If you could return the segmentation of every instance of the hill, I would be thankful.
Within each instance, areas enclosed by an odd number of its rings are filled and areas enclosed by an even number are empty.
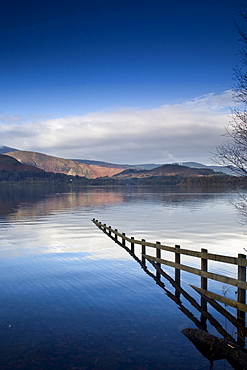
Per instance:
[[[123,179],[139,178],[139,179],[155,177],[179,176],[180,177],[194,177],[216,175],[215,171],[207,167],[205,168],[192,168],[184,166],[177,164],[166,164],[161,166],[148,171],[149,170],[136,170],[132,169],[126,170],[121,173],[114,176],[114,178]]]
[[[18,151],[18,150],[13,148],[4,146],[0,146],[0,154],[8,153],[9,152]]]
[[[121,165],[117,164],[110,163],[102,161],[89,160],[83,159],[84,160],[78,159],[71,159],[74,161],[91,165],[95,165],[103,167],[118,168],[123,169],[121,170],[128,169],[146,170],[150,170],[157,167],[162,166],[159,164],[152,164],[154,163],[148,164],[136,164],[132,165],[126,164]]]
[[[126,164],[121,165],[100,161],[81,159],[73,159],[73,161],[74,161],[91,165],[96,165],[101,167],[120,168],[123,170],[126,169],[126,170],[131,169],[138,170],[151,170],[162,166],[162,164],[148,163],[150,164],[132,164],[134,165]],[[229,168],[221,166],[213,165],[205,165],[201,163],[195,162],[176,162],[171,164],[177,165],[184,166],[192,168],[201,168],[214,170],[216,172],[220,172],[225,174],[232,175],[234,174],[234,171]]]
[[[233,170],[227,167],[214,165],[207,166],[203,164],[195,162],[183,162],[179,164],[193,168],[209,168],[217,172],[221,172],[225,174],[232,175],[234,174],[234,169],[232,166]]]
[[[69,159],[65,159],[40,153],[28,151],[16,151],[10,152],[7,155],[16,159],[23,164],[34,166],[47,172],[61,173],[72,176],[76,176],[85,177],[89,179],[95,179],[95,178],[108,176],[110,177],[122,171],[125,167],[105,167],[94,165],[90,165],[83,163],[76,162]]]
[[[102,177],[107,176],[111,176],[122,171],[126,169],[145,170],[151,170],[162,166],[162,164],[149,163],[145,164],[119,164],[106,162],[102,161],[83,159],[63,159],[66,161],[70,160],[74,162],[83,164],[87,165],[92,166],[91,170],[93,170],[94,174],[92,178]],[[208,168],[212,169],[217,172],[221,172],[229,175],[233,175],[234,171],[226,167],[214,165],[206,165],[196,162],[176,162],[171,164],[180,165],[193,168]],[[1,145],[0,148],[0,154],[5,154],[9,153],[14,157],[11,152],[17,152],[34,153],[36,152],[29,151],[29,152]],[[36,165],[32,160],[31,165]],[[82,174],[77,174],[80,176],[85,176]],[[112,169],[107,171],[107,168]],[[42,155],[46,154],[36,153]],[[52,158],[57,158],[56,156]],[[28,164],[28,158],[27,161]]]
[[[12,157],[4,154],[0,154],[0,170],[11,171],[20,171],[39,172],[44,172],[44,171],[34,166],[28,165],[23,164],[19,162],[19,161]]]
[[[23,164],[34,166],[47,172],[59,173],[74,176],[84,177],[88,179],[93,179],[105,177],[111,177],[120,174],[121,178],[142,178],[156,176],[174,176],[175,174],[181,176],[195,176],[195,173],[187,170],[181,170],[182,166],[192,169],[209,170],[208,174],[212,174],[210,171],[220,172],[229,175],[234,175],[234,172],[228,168],[219,166],[209,166],[196,162],[186,162],[167,164],[163,165],[157,164],[139,164],[135,165],[123,164],[123,165],[94,160],[78,159],[66,159],[30,151],[24,151],[5,146],[0,146],[0,154],[7,154],[16,159]],[[179,172],[177,167],[174,173],[171,167],[162,167],[165,166],[173,166],[179,166]],[[154,170],[159,168],[160,169],[155,172]],[[127,170],[135,170],[130,172]],[[207,171],[203,173],[207,175]],[[122,174],[122,171],[127,171]]]
[[[8,154],[0,154],[0,182],[4,183],[8,182],[13,183],[17,182],[27,184],[39,183],[40,184],[55,184],[72,186],[92,186],[145,185],[153,185],[157,186],[170,185],[177,185],[210,186],[214,185],[225,186],[239,185],[246,186],[241,177],[228,176],[218,172],[218,173],[206,166],[201,166],[201,168],[193,168],[177,164],[167,164],[148,170],[137,170],[133,168],[129,168],[122,171],[122,167],[106,167],[86,164],[33,152],[16,151]]]
[[[122,171],[125,167],[126,169],[130,167],[129,165],[122,165],[110,163],[102,161],[91,160],[83,159],[71,159],[72,161],[89,165],[100,166],[98,167],[115,168],[120,168]]]

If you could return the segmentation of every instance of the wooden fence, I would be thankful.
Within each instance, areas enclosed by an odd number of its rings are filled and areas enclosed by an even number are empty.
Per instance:
[[[213,300],[218,301],[226,305],[231,306],[237,309],[237,318],[243,322],[245,322],[245,313],[247,312],[246,297],[247,282],[246,281],[246,270],[247,262],[246,255],[242,254],[238,254],[238,257],[227,256],[218,254],[210,253],[205,249],[201,249],[201,251],[194,251],[181,248],[178,244],[174,247],[164,245],[159,242],[154,243],[148,242],[144,239],[138,240],[133,237],[129,237],[124,233],[120,233],[118,230],[104,224],[93,218],[93,223],[116,242],[125,248],[127,242],[131,244],[129,249],[134,255],[135,249],[135,245],[141,246],[141,261],[144,267],[148,260],[156,269],[156,276],[159,280],[161,274],[163,276],[161,265],[166,265],[175,268],[175,281],[178,287],[180,286],[180,274],[181,270],[200,276],[201,276],[201,286],[199,287],[192,285],[190,286],[201,295],[201,307],[205,306],[209,300]],[[212,292],[208,290],[208,279],[214,280],[226,284],[228,284],[237,288],[237,301]],[[208,269],[208,261],[210,260],[235,265],[237,265],[238,272],[236,278],[234,278],[211,272]],[[200,259],[200,269],[189,266],[181,263],[181,256],[184,255],[194,257]],[[163,259],[161,254],[162,250],[174,253],[174,261]],[[148,248],[155,248],[156,252],[156,256],[152,256],[148,254]]]

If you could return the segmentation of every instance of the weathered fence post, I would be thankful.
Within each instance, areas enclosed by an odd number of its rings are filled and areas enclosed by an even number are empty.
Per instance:
[[[109,226],[109,236],[111,236],[111,226]]]
[[[180,245],[175,245],[175,263],[176,263],[180,264],[180,253],[178,253],[179,249],[180,249]],[[178,286],[180,286],[180,278],[181,274],[180,269],[175,268],[175,281]],[[178,298],[180,298],[180,294],[176,289],[175,294],[175,296]]]
[[[134,253],[134,242],[131,242],[131,252]],[[134,237],[131,237],[131,240],[134,240]]]
[[[125,246],[125,238],[124,238],[126,234],[124,233],[122,233],[122,245]]]
[[[106,231],[106,224],[103,224],[103,229],[105,233]]]
[[[205,258],[201,258],[201,271],[203,271],[207,272],[208,270],[208,260]],[[207,290],[208,289],[208,285],[207,278],[202,276],[201,277],[201,289]],[[207,303],[206,299],[202,296],[201,297],[201,307],[203,311],[207,311]],[[207,330],[207,320],[203,314],[201,316],[201,323],[204,330]],[[203,253],[208,253],[208,250],[202,248],[201,251]]]
[[[161,256],[161,249],[158,247],[156,247],[156,258],[159,258],[160,260]],[[156,275],[157,279],[161,280],[160,279],[161,275],[160,274],[156,269]],[[158,262],[156,263],[159,268],[161,268],[161,263]],[[156,241],[156,245],[160,246],[158,245],[162,244],[158,241]]]
[[[116,233],[118,232],[118,229],[115,229],[115,241],[119,240],[118,239],[118,237]]]
[[[239,266],[238,264],[238,280],[242,281],[246,281],[246,267],[244,266]],[[241,303],[246,304],[246,290],[241,288],[238,288],[238,302]],[[237,317],[244,326],[245,324],[245,312],[238,310],[237,311]],[[246,255],[242,254],[238,254],[238,258],[241,259],[246,259]]]
[[[180,263],[180,253],[178,253],[178,252],[180,248],[180,246],[179,245],[175,245],[175,263],[181,264]],[[180,269],[176,268],[175,269],[175,281],[179,286],[180,284]]]
[[[146,246],[142,244],[142,262],[146,267],[146,260],[144,256],[146,253]],[[145,239],[142,239],[142,242],[145,242]]]
[[[208,260],[204,258],[201,258],[201,270],[207,272],[208,270]],[[202,276],[201,279],[201,287],[202,289],[207,290],[208,286],[207,285],[207,278]],[[203,249],[202,247],[201,252],[203,253],[207,253],[208,251],[207,249]]]

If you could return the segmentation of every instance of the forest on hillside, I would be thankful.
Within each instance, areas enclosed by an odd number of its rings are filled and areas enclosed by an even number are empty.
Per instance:
[[[182,177],[178,175],[170,176],[154,176],[146,178],[127,178],[105,177],[93,179],[88,179],[84,177],[74,176],[70,176],[63,174],[44,171],[40,172],[22,171],[4,170],[0,170],[0,184],[14,185],[31,184],[58,184],[72,186],[126,186],[153,185],[157,186],[168,185],[201,186],[238,186],[247,187],[247,179],[243,177],[224,175],[199,176],[197,177]]]

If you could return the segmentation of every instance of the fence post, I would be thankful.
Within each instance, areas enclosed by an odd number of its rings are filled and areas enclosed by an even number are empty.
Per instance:
[[[143,255],[146,254],[146,246],[142,244],[142,263],[146,266],[146,260],[144,256]],[[145,239],[142,239],[142,242],[145,242]]]
[[[181,264],[180,263],[180,253],[176,252],[180,249],[180,246],[179,245],[175,245],[175,263]],[[175,268],[175,281],[179,286],[180,284],[180,269]]]
[[[106,231],[106,224],[103,224],[103,229],[105,233]]]
[[[130,245],[131,247],[131,252],[134,253],[135,253],[135,245],[132,241]],[[129,239],[134,240],[134,237],[133,236]]]
[[[156,258],[160,258],[159,259],[161,258],[161,249],[157,247],[156,248]],[[156,269],[156,275],[157,279],[161,280],[160,279],[161,275],[160,274]],[[158,262],[156,263],[159,268],[161,268],[161,263]],[[158,241],[156,241],[156,245],[160,246],[158,245],[162,244]]]
[[[111,226],[109,226],[109,236],[111,236]]]
[[[201,258],[201,270],[207,272],[208,270],[208,260],[204,258]],[[203,277],[201,277],[201,288],[205,290],[207,290],[208,286],[207,285],[207,278]],[[207,249],[203,249],[202,247],[201,252],[203,253],[207,253],[208,251]]]
[[[246,281],[246,267],[244,266],[239,266],[238,264],[238,280],[242,281]],[[238,302],[245,304],[246,304],[246,290],[241,288],[238,288]],[[237,311],[237,318],[244,326],[245,324],[245,312],[238,310]],[[246,259],[246,255],[242,254],[238,254],[238,258],[245,259]]]
[[[175,245],[175,263],[181,264],[180,263],[180,258],[181,260],[180,253],[176,252],[179,251],[180,247],[180,245]],[[178,286],[180,286],[180,279],[181,273],[180,269],[175,268],[175,281]],[[180,298],[180,294],[176,289],[175,294],[175,295],[178,299]]]
[[[204,258],[201,258],[201,271],[203,271],[207,272],[208,270],[208,260]],[[201,288],[205,290],[209,289],[208,288],[208,285],[207,278],[201,276]],[[201,307],[203,311],[207,311],[207,303],[206,299],[202,296],[201,297]],[[202,314],[201,315],[201,323],[204,330],[207,330],[207,321],[206,317]],[[201,251],[203,253],[208,253],[208,250],[202,248]]]
[[[124,238],[126,234],[124,233],[122,233],[122,245],[125,246],[125,239]]]
[[[115,229],[115,241],[119,240],[118,239],[117,234],[116,234],[118,231],[118,229]]]

